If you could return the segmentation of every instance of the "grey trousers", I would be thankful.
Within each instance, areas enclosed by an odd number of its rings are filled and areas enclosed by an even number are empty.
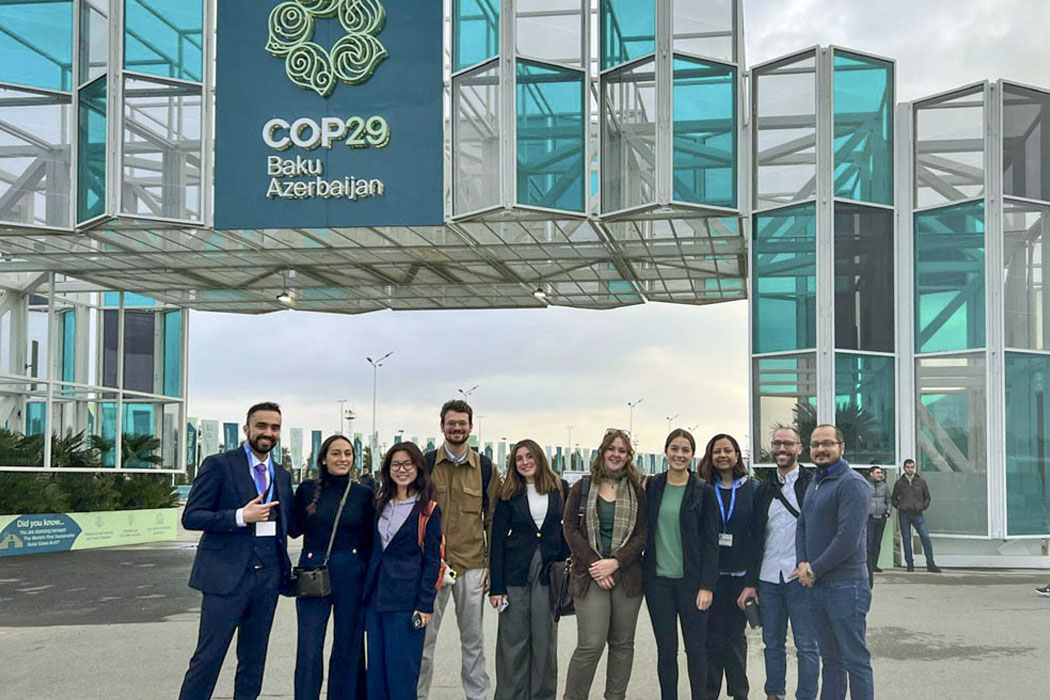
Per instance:
[[[466,700],[487,700],[490,682],[485,666],[482,627],[483,608],[486,596],[482,584],[483,568],[460,571],[454,586],[444,586],[439,590],[435,601],[433,617],[427,625],[420,673],[417,685],[417,700],[426,700],[432,679],[435,647],[443,615],[450,597],[454,600],[461,645],[462,662],[461,677]]]
[[[643,596],[627,597],[621,583],[607,592],[592,581],[585,596],[575,600],[578,642],[568,668],[564,700],[588,700],[593,678],[604,647],[608,644],[607,674],[604,700],[625,700],[633,663],[635,630]]]
[[[549,587],[540,583],[542,557],[538,546],[531,562],[526,586],[507,586],[508,607],[499,615],[495,665],[496,685],[494,700],[555,700],[557,692],[557,625],[554,620]]]

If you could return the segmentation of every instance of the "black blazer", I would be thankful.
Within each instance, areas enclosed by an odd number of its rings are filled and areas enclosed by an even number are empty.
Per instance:
[[[502,499],[497,500],[493,521],[490,554],[491,595],[506,595],[508,586],[522,586],[527,584],[529,569],[536,547],[540,547],[542,564],[541,579],[542,583],[549,583],[549,562],[566,560],[569,554],[562,528],[564,505],[562,494],[568,492],[568,484],[559,478],[559,488],[547,493],[548,504],[547,512],[541,528],[537,528],[529,510],[527,493],[523,490],[508,502]]]
[[[441,513],[437,506],[427,522],[422,552],[418,542],[419,510],[422,504],[418,503],[384,550],[378,529],[378,511],[374,527],[374,543],[363,590],[363,601],[379,612],[411,612],[416,610],[426,613],[433,612],[438,572],[440,567]]]
[[[226,595],[232,593],[251,563],[255,544],[254,526],[237,527],[235,512],[259,494],[250,472],[248,458],[242,446],[205,459],[192,486],[182,518],[185,529],[203,531],[192,567],[189,585],[207,594]],[[292,492],[290,474],[275,462],[274,467],[274,497],[279,503],[278,531],[276,541],[280,553],[282,592],[288,593],[291,567],[287,551],[286,537],[293,524]]]
[[[719,549],[718,544],[719,516],[714,490],[711,485],[695,474],[690,474],[682,504],[679,517],[682,536],[684,578],[692,588],[714,591],[719,577],[718,561]],[[656,577],[656,538],[660,506],[666,484],[666,472],[651,477],[646,486],[649,520],[648,537],[643,566],[644,579],[647,583]]]

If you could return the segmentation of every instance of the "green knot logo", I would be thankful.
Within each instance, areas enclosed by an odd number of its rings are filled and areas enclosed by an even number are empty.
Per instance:
[[[293,83],[305,89],[312,90],[322,97],[327,97],[334,91],[337,79],[351,85],[363,83],[369,79],[377,66],[389,54],[376,37],[385,23],[385,10],[379,0],[291,0],[275,6],[269,17],[269,35],[266,50],[276,57],[285,57],[287,75]],[[316,19],[336,17],[347,33],[328,50],[312,41]]]

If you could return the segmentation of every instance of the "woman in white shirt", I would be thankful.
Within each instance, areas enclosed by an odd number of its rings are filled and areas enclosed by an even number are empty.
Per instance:
[[[568,551],[562,532],[562,512],[567,485],[553,473],[542,450],[535,441],[526,439],[517,443],[510,456],[510,463],[494,513],[490,557],[491,586],[490,601],[499,614],[496,654],[496,686],[494,700],[555,700],[557,687],[557,629],[551,600],[549,570],[550,562],[566,560]]]

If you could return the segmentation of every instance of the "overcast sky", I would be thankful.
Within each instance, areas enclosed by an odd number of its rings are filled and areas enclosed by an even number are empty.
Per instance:
[[[573,443],[595,448],[607,426],[628,427],[628,401],[645,399],[634,412],[634,430],[643,451],[660,450],[670,416],[678,415],[675,426],[694,426],[701,445],[714,431],[747,434],[747,306],[743,301],[704,307],[653,304],[608,311],[587,311],[558,308],[531,311],[385,312],[353,317],[289,311],[261,316],[192,313],[190,327],[190,415],[243,422],[243,410],[253,401],[272,398],[283,404],[285,427],[322,429],[326,434],[338,429],[339,399],[348,399],[359,417],[353,431],[367,433],[371,428],[372,372],[364,357],[395,351],[379,374],[378,430],[385,436],[404,428],[407,437],[437,436],[438,410],[444,400],[457,396],[457,389],[480,386],[471,398],[483,441],[531,437],[543,444],[567,444],[570,424]],[[818,44],[834,44],[897,59],[899,100],[910,100],[978,80],[1003,78],[1050,87],[1050,17],[1047,0],[757,0],[744,0],[747,61],[751,65]]]

